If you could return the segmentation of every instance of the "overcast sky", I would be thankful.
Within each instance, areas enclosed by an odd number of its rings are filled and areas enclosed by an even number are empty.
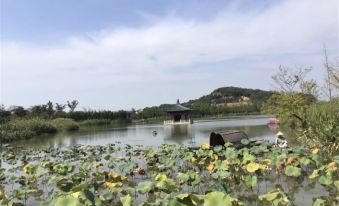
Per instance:
[[[60,103],[75,99],[80,100],[79,108],[106,109],[128,109],[176,102],[177,98],[183,102],[209,93],[218,87],[235,86],[268,90],[273,89],[271,78],[280,65],[291,67],[312,67],[314,71],[308,76],[321,82],[324,77],[323,66],[323,48],[325,44],[331,59],[338,55],[338,0],[321,1],[317,0],[264,0],[260,1],[246,0],[223,1],[163,0],[80,0],[1,0],[1,88],[0,103],[6,106],[15,105],[22,105],[26,107],[51,101]]]

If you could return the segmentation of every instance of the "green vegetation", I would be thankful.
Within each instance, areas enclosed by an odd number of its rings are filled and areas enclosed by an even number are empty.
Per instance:
[[[323,205],[338,205],[339,174],[338,170],[339,156],[329,157],[325,152],[315,148],[310,149],[304,146],[295,147],[291,153],[277,148],[270,149],[265,145],[237,150],[229,143],[223,147],[219,146],[211,149],[208,144],[203,144],[199,149],[192,149],[177,145],[161,145],[158,149],[138,146],[133,147],[129,146],[120,147],[116,145],[98,146],[77,146],[65,149],[51,148],[32,149],[4,147],[1,155],[1,159],[4,166],[0,171],[0,205],[67,205],[71,206],[80,205],[186,205],[204,205],[208,206],[223,205],[306,205],[316,204]],[[307,194],[308,190],[315,191]],[[306,191],[307,198],[303,197]]]
[[[286,68],[280,68],[278,73],[273,78],[278,86],[280,87],[280,92],[273,94],[267,102],[263,106],[262,110],[268,113],[277,115],[282,125],[286,125],[294,129],[296,136],[299,137],[299,141],[314,146],[320,146],[330,154],[339,154],[339,98],[335,98],[335,92],[339,92],[339,79],[333,78],[330,85],[334,87],[327,87],[326,92],[330,94],[328,101],[323,101],[316,99],[319,86],[314,80],[305,80],[306,75],[310,70],[306,70],[292,71]],[[336,72],[332,72],[331,75],[337,74]]]
[[[38,118],[33,118],[29,119],[17,119],[1,124],[0,125],[0,136],[1,142],[7,142],[15,140],[26,139],[45,134],[51,134],[55,133],[59,131],[73,131],[79,129],[79,125],[74,121],[70,119],[59,118],[53,120],[49,120]]]
[[[88,119],[90,120],[85,120],[80,122],[80,125],[83,126],[114,126],[126,124],[131,123],[132,121],[127,119],[125,120],[117,120],[101,119]]]
[[[70,131],[75,131],[80,129],[78,128],[80,128],[78,123],[71,119],[65,118],[55,118],[57,119],[52,120],[52,124],[56,126],[59,130]]]

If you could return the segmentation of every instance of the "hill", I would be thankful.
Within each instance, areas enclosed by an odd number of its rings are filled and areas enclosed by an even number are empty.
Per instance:
[[[247,113],[260,112],[261,104],[266,101],[273,93],[272,91],[266,91],[257,89],[253,89],[234,87],[222,87],[213,91],[209,94],[201,97],[197,99],[182,103],[183,105],[193,109],[192,115],[196,117],[210,115],[232,114],[243,113]],[[154,107],[147,107],[140,111],[139,115],[143,118],[148,118],[165,116],[164,110],[165,110],[171,106],[170,104],[164,104]]]

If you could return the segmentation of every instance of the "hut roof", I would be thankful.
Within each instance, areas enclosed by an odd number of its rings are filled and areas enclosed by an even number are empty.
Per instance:
[[[173,106],[166,110],[164,111],[166,112],[170,112],[168,113],[173,112],[183,112],[188,111],[186,112],[193,110],[180,104],[179,100],[177,100],[177,104],[173,105]]]

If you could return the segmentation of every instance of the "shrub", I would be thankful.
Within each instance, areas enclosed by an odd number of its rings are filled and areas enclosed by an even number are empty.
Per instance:
[[[80,128],[78,123],[71,119],[67,118],[58,118],[53,120],[52,119],[52,123],[58,130],[73,131],[79,130],[79,128]]]
[[[338,150],[339,134],[339,125],[338,127],[339,119],[339,101],[333,101],[329,102],[321,102],[313,105],[309,107],[306,111],[306,119],[308,126],[305,134],[308,140],[315,144],[320,144],[324,146],[333,146],[332,150]]]
[[[91,120],[86,120],[81,122],[80,125],[83,126],[100,126],[109,125],[111,124],[111,120],[107,119],[89,119]]]
[[[57,132],[58,130],[51,122],[51,121],[38,118],[33,118],[35,119],[19,119],[7,122],[8,123],[2,124],[0,126],[0,135],[1,141],[7,142],[10,141],[21,139],[26,139],[43,134],[52,134]]]

